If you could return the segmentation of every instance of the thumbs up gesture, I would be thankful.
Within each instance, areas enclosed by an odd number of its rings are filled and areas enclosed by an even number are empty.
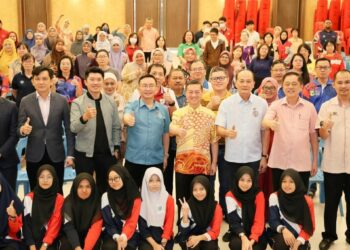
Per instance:
[[[130,113],[125,115],[124,116],[124,121],[126,125],[131,127],[135,125],[135,116],[133,112]]]
[[[84,115],[83,113],[83,117],[84,121],[87,121],[91,119],[96,117],[97,113],[96,108],[94,108],[89,105],[88,104],[87,110],[86,108]]]
[[[27,117],[27,119],[25,123],[23,123],[25,124],[21,126],[20,130],[21,134],[26,136],[30,134],[32,130],[32,126],[30,124],[30,117]]]
[[[278,130],[280,124],[278,120],[278,117],[277,117],[273,120],[271,120],[269,126],[271,130],[276,131]]]
[[[8,215],[8,216],[13,217],[17,217],[16,211],[14,207],[14,200],[12,200],[9,206],[9,208],[8,206],[6,210]]]

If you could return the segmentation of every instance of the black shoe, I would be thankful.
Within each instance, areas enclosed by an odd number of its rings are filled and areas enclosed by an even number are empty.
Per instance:
[[[228,231],[224,234],[222,238],[223,242],[229,242],[231,240],[232,234],[230,230]]]
[[[319,245],[319,249],[322,250],[328,250],[332,244],[334,242],[330,239],[325,238],[325,239],[322,240]]]

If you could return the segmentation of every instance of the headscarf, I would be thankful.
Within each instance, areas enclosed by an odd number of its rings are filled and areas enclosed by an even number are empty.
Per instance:
[[[76,59],[78,63],[80,77],[85,78],[85,71],[91,66],[92,60],[92,59],[88,57],[87,53],[86,53],[82,50],[80,55],[77,56]],[[89,44],[91,50],[92,48],[92,44],[90,41],[86,40],[84,42],[83,40],[82,46],[86,45],[84,44]]]
[[[233,58],[231,57],[229,52],[225,50],[221,52],[220,57],[223,55],[227,55],[229,59],[229,62],[225,65],[221,64],[219,59],[219,66],[226,69],[227,72],[229,77],[229,84],[227,84],[231,87],[232,86],[232,82],[234,74],[234,69],[232,65],[231,65]]]
[[[288,194],[283,191],[281,187],[280,188],[277,193],[280,209],[284,217],[290,221],[298,224],[302,225],[303,229],[310,235],[314,234],[313,233],[313,225],[309,208],[307,203],[305,199],[305,194],[306,190],[303,182],[298,172],[292,169],[287,169],[282,173],[280,181],[280,185],[282,187],[282,182],[285,177],[288,176],[294,181],[295,185],[295,192]]]
[[[14,41],[12,39],[8,38],[6,39],[5,39],[3,43],[3,47],[1,51],[0,52],[0,72],[4,74],[6,76],[8,76],[8,72],[9,68],[8,65],[18,58],[18,57]],[[6,52],[5,48],[5,44],[8,43],[9,43],[11,47],[12,52]]]
[[[73,43],[72,42],[71,47],[70,49],[71,53],[75,55],[75,56],[82,53],[82,47],[84,39],[83,38],[83,32],[80,30],[79,29],[76,33],[75,39]],[[80,31],[82,34],[82,38],[79,40],[78,41],[77,36]]]
[[[130,217],[133,207],[135,199],[140,197],[140,194],[138,188],[133,179],[125,167],[121,167],[114,164],[108,171],[107,176],[109,176],[109,173],[112,171],[116,172],[121,178],[123,185],[119,190],[115,190],[108,185],[107,192],[108,200],[111,207],[115,215],[117,215],[124,220]]]
[[[288,40],[289,39],[288,36],[288,32],[286,30],[282,30],[284,31],[281,31],[280,36],[280,40],[281,44],[285,44]],[[287,36],[287,38],[283,40],[282,37],[282,35],[284,32]]]
[[[54,26],[50,26],[48,30],[48,35],[45,40],[45,43],[47,47],[50,51],[54,48],[54,45],[59,37],[58,38],[57,30]],[[54,30],[56,35],[53,37],[49,36],[51,30]]]
[[[32,230],[34,239],[39,241],[42,236],[41,233],[41,228],[48,223],[51,217],[54,210],[57,196],[59,189],[58,179],[54,167],[48,164],[46,164],[41,166],[38,170],[37,175],[37,184],[34,189],[34,193],[32,209]],[[39,175],[45,170],[49,171],[53,178],[52,185],[48,189],[44,189],[40,187],[39,182]]]
[[[161,53],[163,57],[163,61],[159,63],[163,65],[164,65],[165,60],[164,55],[165,57],[164,50],[161,48],[154,48],[156,49],[152,50],[151,55],[151,61],[153,64],[153,57],[155,52],[161,52]]]
[[[250,235],[252,226],[253,226],[256,208],[255,203],[256,195],[258,194],[259,190],[254,180],[254,173],[253,169],[247,166],[243,166],[238,169],[235,175],[234,182],[231,191],[235,197],[242,205],[242,215],[243,227],[247,235]],[[248,174],[252,181],[252,187],[248,191],[244,192],[239,188],[239,180],[244,174]]]
[[[273,85],[276,89],[276,91],[275,95],[268,99],[266,99],[266,100],[269,106],[273,101],[274,101],[278,99],[278,87],[279,87],[278,83],[274,78],[270,77],[265,77],[267,78],[264,78],[258,89],[257,93],[259,94],[263,93],[263,87],[268,83],[272,83]]]
[[[85,237],[91,225],[96,221],[101,218],[99,193],[96,186],[95,182],[93,178],[90,174],[86,173],[80,173],[74,180],[70,193],[65,199],[63,207],[63,213],[64,219],[72,222],[79,235]],[[87,180],[91,187],[91,194],[87,199],[83,200],[79,197],[77,192],[79,185],[83,180]]]
[[[163,227],[165,218],[167,200],[169,196],[168,192],[166,190],[164,183],[163,175],[160,169],[155,167],[152,167],[147,169],[144,175],[142,184],[141,193],[142,200],[141,207],[140,216],[146,220],[148,226]],[[150,180],[153,175],[157,175],[160,180],[161,186],[159,192],[153,192],[149,191],[148,186]]]
[[[123,56],[124,45],[122,41],[119,37],[115,36],[112,40],[111,42],[110,51],[110,56],[109,54],[110,60],[110,67],[111,67],[121,73],[122,69],[124,65],[124,54]],[[119,44],[119,50],[118,52],[114,52],[112,47],[113,47],[114,44]]]
[[[6,211],[12,201],[14,201],[13,205],[16,211],[17,216],[18,215],[23,214],[23,209],[24,211],[23,205],[22,203],[8,183],[3,175],[0,172],[0,184],[1,188],[0,195],[0,208],[1,214],[0,212],[1,217],[0,222],[1,220],[0,227],[0,238],[3,238],[8,235],[9,230],[8,225],[8,215]]]
[[[100,31],[98,34],[96,44],[96,51],[103,49],[107,50],[109,53],[110,49],[110,44],[108,40],[108,34],[104,31]],[[106,36],[106,39],[103,41],[100,40],[100,35],[103,34]]]
[[[194,178],[191,183],[191,196],[188,202],[192,216],[194,221],[201,231],[205,232],[211,222],[213,218],[217,203],[214,198],[214,191],[207,177],[203,176],[204,175],[199,175]],[[193,195],[193,188],[196,183],[200,184],[205,188],[206,192],[206,196],[203,201],[198,201]]]
[[[25,33],[25,35],[23,39],[23,42],[28,45],[29,49],[33,47],[35,45],[35,41],[34,32],[32,29],[27,29]],[[33,35],[33,38],[32,39],[28,39],[27,36],[27,35],[30,31]]]

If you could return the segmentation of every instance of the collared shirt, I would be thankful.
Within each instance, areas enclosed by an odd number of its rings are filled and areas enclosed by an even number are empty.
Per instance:
[[[215,120],[215,115],[210,109],[200,106],[194,109],[188,105],[175,111],[172,117],[172,124],[186,130],[186,136],[182,138],[176,137],[177,147],[175,166],[175,171],[184,174],[200,174],[209,175],[210,173],[211,158],[210,153],[210,144],[216,142],[218,139],[216,135]]]
[[[181,108],[185,106],[187,102],[187,99],[185,94],[185,90],[183,90],[182,94],[180,96],[176,96],[176,99],[179,106]]]
[[[342,107],[339,103],[338,97],[336,96],[323,104],[319,112],[318,117],[318,121],[316,127],[320,129],[320,121],[323,121],[327,119],[331,119],[334,123],[331,129],[329,137],[324,141],[324,150],[322,164],[322,168],[324,172],[336,174],[341,173],[345,173],[350,174],[350,107]]]
[[[45,125],[46,127],[48,119],[49,115],[50,107],[51,91],[49,94],[47,98],[45,99],[40,96],[38,92],[36,92],[36,96],[38,100],[39,105],[43,119]]]
[[[310,134],[316,133],[315,128],[317,113],[315,107],[309,102],[299,97],[297,104],[293,106],[288,104],[286,98],[283,98],[272,103],[268,109],[265,119],[271,120],[278,119],[279,124],[278,128],[274,133],[274,137],[269,159],[268,164],[269,167],[283,169],[291,168],[300,171],[311,171],[310,140]]]
[[[206,91],[208,92],[204,92],[202,96],[201,104],[205,107],[206,107],[211,100],[212,97],[215,96],[214,91]],[[231,96],[232,94],[228,91],[227,91],[224,97],[221,98],[221,102],[220,103],[225,99]],[[213,114],[217,115],[218,109],[218,107],[216,108],[210,109],[215,113]]]
[[[207,90],[211,91],[212,90],[212,86],[210,82],[205,79],[204,80],[202,85],[205,90]]]
[[[319,79],[314,79],[313,81],[305,85],[302,92],[302,97],[307,100],[311,102],[315,107],[318,113],[320,109],[322,104],[327,101],[336,96],[336,92],[334,88],[333,87],[333,81],[329,78],[324,88],[323,85],[317,80]]]
[[[169,128],[170,120],[168,111],[165,106],[157,102],[154,103],[152,108],[148,108],[141,98],[140,100],[128,103],[125,108],[125,114],[134,113],[135,119],[135,125],[131,127],[127,126],[127,145],[125,159],[133,163],[147,165],[159,164],[163,162],[164,151],[163,142],[163,135],[169,132]]]
[[[158,29],[153,28],[149,29],[141,27],[140,29],[142,29],[143,36],[141,39],[141,47],[144,52],[151,52],[154,48],[155,50],[155,42],[157,38],[158,36],[159,38],[159,34],[157,30]]]
[[[229,129],[235,128],[237,132],[236,138],[232,139],[225,137],[225,160],[230,162],[241,163],[245,163],[254,162],[260,160],[262,152],[261,133],[262,128],[261,125],[262,120],[267,110],[268,104],[263,98],[251,94],[248,100],[244,101],[238,93],[236,93],[221,102],[217,115],[215,124],[224,128]]]

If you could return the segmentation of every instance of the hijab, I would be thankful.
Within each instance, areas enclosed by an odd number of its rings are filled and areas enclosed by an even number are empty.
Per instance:
[[[140,194],[138,188],[133,179],[125,167],[121,167],[114,164],[108,171],[107,176],[109,176],[109,173],[112,171],[116,172],[120,177],[124,185],[118,190],[113,189],[112,187],[108,186],[107,191],[108,200],[111,207],[115,215],[117,215],[124,220],[130,217],[133,207],[135,199],[140,197]]]
[[[24,210],[22,203],[8,183],[3,175],[0,172],[0,183],[1,187],[0,196],[0,222],[1,220],[0,227],[0,238],[3,238],[8,235],[9,230],[7,220],[8,222],[8,215],[6,211],[12,201],[14,201],[13,205],[16,211],[17,216],[18,215],[23,214],[23,210]]]
[[[85,78],[85,71],[91,66],[92,60],[92,59],[88,57],[87,53],[86,53],[82,50],[80,55],[77,56],[76,59],[78,63],[80,77]],[[86,40],[84,42],[83,40],[82,46],[85,46],[83,45],[88,44],[90,48],[90,52],[92,48],[92,44],[90,41]]]
[[[48,223],[51,217],[54,210],[57,196],[59,189],[58,179],[54,167],[48,164],[46,164],[41,166],[38,170],[37,175],[37,183],[34,189],[34,193],[32,209],[32,227],[33,235],[35,240],[40,240],[41,234],[41,228]],[[44,170],[49,171],[53,178],[52,184],[48,189],[44,189],[40,187],[39,182],[39,177]]]
[[[263,92],[263,87],[268,83],[272,83],[275,88],[276,88],[276,92],[275,95],[268,99],[266,99],[266,100],[269,106],[273,101],[274,101],[278,99],[278,87],[279,87],[278,83],[274,78],[270,77],[265,77],[267,78],[264,78],[261,84],[258,89],[257,93],[260,94],[264,93]]]
[[[207,177],[203,176],[204,175],[200,175],[195,177],[191,183],[191,196],[188,202],[192,216],[194,221],[201,231],[205,232],[211,222],[213,218],[217,203],[214,198],[214,191]],[[198,201],[193,195],[193,188],[196,183],[200,184],[205,188],[206,192],[206,196],[203,201]]]
[[[110,52],[110,44],[108,40],[108,34],[104,31],[100,31],[98,34],[96,44],[96,51],[103,49],[108,50],[106,51]],[[103,34],[104,34],[106,38],[104,39],[106,40],[102,41],[100,39],[100,35]]]
[[[235,197],[242,205],[242,216],[243,226],[245,233],[249,235],[251,233],[251,229],[253,225],[256,209],[255,203],[256,195],[258,194],[259,190],[254,180],[254,173],[253,169],[247,166],[243,166],[238,169],[235,175],[234,182],[231,191]],[[241,177],[246,174],[249,175],[252,181],[252,186],[249,190],[244,192],[240,189],[239,185],[239,181]]]
[[[101,218],[99,193],[96,186],[95,182],[93,178],[90,174],[86,173],[79,173],[74,180],[70,193],[65,199],[63,207],[63,213],[64,219],[72,222],[78,233],[80,236],[81,234],[85,237],[91,225],[97,220]],[[91,189],[91,194],[87,199],[83,200],[79,197],[77,192],[79,185],[83,180],[87,180],[89,182]]]
[[[8,65],[12,62],[18,58],[17,51],[16,52],[15,42],[10,38],[8,38],[4,40],[2,49],[0,52],[0,72],[4,74],[6,76],[8,76],[8,72],[9,68]],[[8,43],[9,43],[11,47],[11,52],[7,52],[5,48],[5,44]]]
[[[285,30],[283,30],[280,34],[280,40],[282,44],[285,44],[288,40],[289,39],[288,36],[288,32]],[[284,32],[287,36],[286,39],[282,39],[282,35]]]
[[[147,169],[144,175],[142,184],[141,193],[142,200],[141,207],[140,216],[146,220],[148,226],[163,227],[165,218],[167,200],[169,196],[168,192],[166,190],[164,183],[163,175],[160,169],[155,167],[152,167]],[[148,186],[150,180],[153,175],[156,175],[160,179],[161,185],[159,192],[153,192],[149,191]]]
[[[231,57],[229,52],[225,50],[221,52],[220,57],[224,55],[228,56],[229,60],[229,62],[225,65],[221,64],[219,59],[219,66],[225,69],[226,69],[227,72],[229,77],[229,81],[228,86],[230,90],[231,88],[232,82],[234,74],[234,69],[232,65],[231,65],[233,58]]]
[[[124,48],[124,45],[122,41],[119,37],[116,36],[115,38],[114,36],[111,42],[110,53],[109,58],[110,56],[110,67],[111,67],[121,73],[122,69],[124,65],[124,56],[125,56],[123,52]],[[119,45],[119,50],[118,52],[114,52],[113,49],[113,45],[114,45],[117,44]]]
[[[73,43],[72,42],[70,50],[72,54],[76,56],[77,55],[82,53],[83,37],[83,32],[80,30],[79,29],[76,33],[75,39]],[[78,40],[77,37],[78,33],[82,33],[82,39]]]
[[[280,181],[280,188],[277,193],[280,209],[284,217],[290,221],[302,225],[303,229],[310,235],[314,234],[313,233],[313,225],[309,208],[307,203],[305,199],[305,194],[306,190],[303,182],[298,172],[292,169],[287,169],[282,173]],[[294,181],[295,185],[295,191],[289,194],[285,193],[281,188],[283,179],[288,176]]]
[[[25,33],[25,35],[23,39],[23,42],[28,45],[29,49],[33,47],[35,45],[35,41],[34,32],[32,29],[27,29]],[[30,31],[33,35],[33,38],[32,39],[28,39],[27,36]]]

